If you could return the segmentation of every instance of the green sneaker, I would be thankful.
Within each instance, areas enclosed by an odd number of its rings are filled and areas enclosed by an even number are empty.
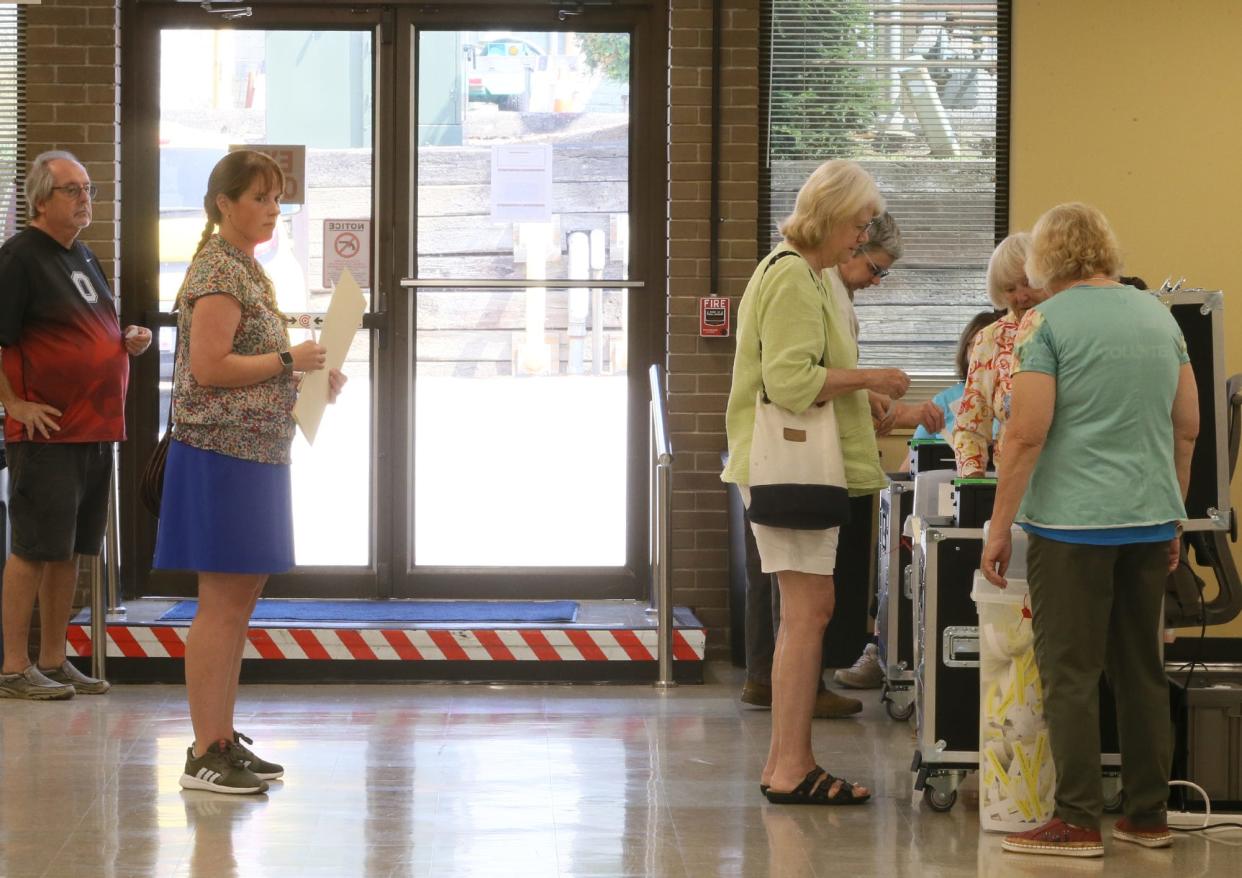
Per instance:
[[[76,693],[72,685],[54,681],[45,676],[32,664],[22,672],[11,674],[0,674],[0,698],[11,698],[27,700],[63,700],[73,698]]]
[[[85,694],[89,695],[104,694],[110,690],[111,684],[105,680],[90,677],[80,671],[66,659],[59,668],[47,669],[38,669],[46,678],[54,682],[73,686],[77,694]]]
[[[273,780],[281,778],[284,772],[284,766],[263,759],[254,754],[246,745],[253,744],[252,739],[234,730],[234,747],[241,755],[243,765],[261,779],[266,780]]]
[[[193,747],[188,748],[185,768],[179,782],[183,789],[196,789],[228,794],[253,794],[266,792],[269,786],[245,766],[243,757],[236,746],[227,740],[221,740],[211,745],[201,757],[194,757]]]

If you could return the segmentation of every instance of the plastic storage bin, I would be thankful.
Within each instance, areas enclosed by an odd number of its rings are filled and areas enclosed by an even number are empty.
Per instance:
[[[1043,708],[1042,686],[1035,657],[1027,584],[1025,580],[1025,535],[1016,527],[1013,532],[1013,557],[1006,573],[1007,589],[996,588],[977,572],[971,590],[979,615],[980,698],[979,731],[979,814],[983,830],[1013,832],[1038,826],[1050,819],[1054,808],[1055,772]]]
[[[1050,819],[1054,807],[1055,773],[1044,715],[1042,686],[1035,658],[1026,581],[1007,576],[1008,588],[1001,590],[992,585],[978,573],[971,592],[979,613],[980,686],[979,745],[979,814],[983,830],[1013,832],[1036,827]]]

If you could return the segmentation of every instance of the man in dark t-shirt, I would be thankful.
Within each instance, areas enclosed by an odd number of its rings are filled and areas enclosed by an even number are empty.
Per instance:
[[[112,443],[125,439],[124,408],[130,356],[144,353],[151,341],[150,329],[133,326],[120,330],[114,298],[95,256],[77,237],[91,222],[95,190],[84,167],[68,152],[44,152],[34,162],[24,188],[31,215],[29,226],[0,247],[0,400],[5,412],[4,436],[10,477],[11,550],[3,577],[3,666],[0,670],[0,698],[53,700],[108,691],[109,683],[86,676],[66,660],[65,642],[80,554],[99,555],[105,529],[112,467]],[[40,647],[37,665],[28,658],[29,624],[37,595],[40,608]]]

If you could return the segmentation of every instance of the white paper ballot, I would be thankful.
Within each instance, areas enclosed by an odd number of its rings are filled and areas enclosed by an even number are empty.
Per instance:
[[[324,369],[308,373],[303,377],[298,398],[293,409],[293,416],[309,443],[313,445],[328,400],[329,386],[329,369],[341,369],[353,339],[360,325],[366,306],[366,301],[351,272],[344,270],[335,286],[318,341],[326,348],[326,365]]]

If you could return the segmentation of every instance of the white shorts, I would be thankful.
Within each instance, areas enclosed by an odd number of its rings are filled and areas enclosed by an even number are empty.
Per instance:
[[[839,527],[822,530],[798,530],[761,525],[750,523],[760,555],[762,573],[774,573],[787,570],[805,573],[824,575],[832,575],[835,569],[839,532]],[[750,504],[750,493],[748,485],[738,485],[744,505],[748,508]]]

